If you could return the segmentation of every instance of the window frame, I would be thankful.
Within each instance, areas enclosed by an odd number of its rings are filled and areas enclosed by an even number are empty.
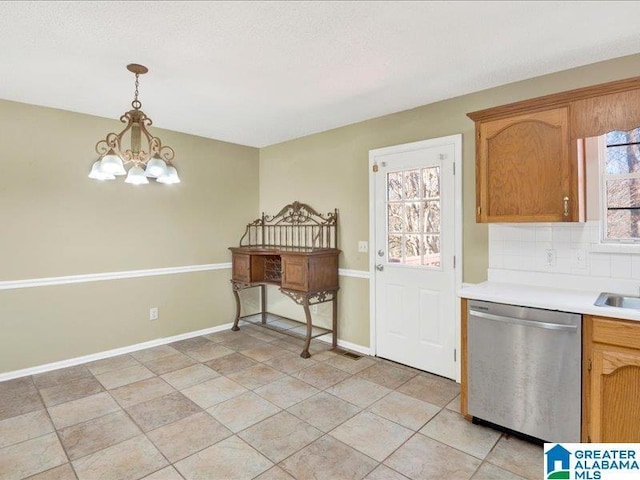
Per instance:
[[[614,175],[609,175],[606,173],[607,151],[607,142],[606,138],[607,134],[598,136],[598,170],[599,192],[599,245],[602,247],[626,248],[628,250],[632,250],[636,252],[640,252],[640,236],[637,238],[626,238],[622,239],[608,238],[608,223],[607,184],[607,180],[640,179],[640,172]]]

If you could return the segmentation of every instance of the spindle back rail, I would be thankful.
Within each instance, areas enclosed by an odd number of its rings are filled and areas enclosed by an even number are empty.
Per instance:
[[[338,210],[324,214],[319,213],[308,205],[296,201],[284,207],[276,215],[267,215],[263,213],[261,217],[250,223],[246,227],[245,232],[238,244],[242,247],[318,249],[331,248],[337,248],[338,236]]]

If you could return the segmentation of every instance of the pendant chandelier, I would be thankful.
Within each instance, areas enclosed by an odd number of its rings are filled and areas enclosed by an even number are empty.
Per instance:
[[[172,164],[175,153],[171,147],[162,144],[160,139],[150,134],[146,127],[152,125],[152,120],[141,110],[142,104],[138,99],[139,75],[147,73],[148,69],[144,66],[136,64],[129,64],[126,69],[135,74],[135,88],[134,99],[131,104],[133,108],[120,117],[120,121],[127,124],[120,133],[109,133],[104,140],[99,141],[94,148],[100,157],[93,165],[88,178],[100,180],[113,180],[118,176],[126,175],[125,182],[131,184],[137,185],[149,183],[149,178],[155,179],[158,183],[171,184],[180,182],[176,168]],[[123,143],[124,135],[129,133],[130,138],[129,149]],[[130,166],[129,170],[125,170],[125,165]]]

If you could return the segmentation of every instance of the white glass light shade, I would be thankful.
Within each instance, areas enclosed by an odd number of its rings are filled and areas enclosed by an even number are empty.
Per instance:
[[[125,169],[121,158],[111,149],[102,159],[100,168],[103,173],[114,175],[124,175],[127,173]]]
[[[149,183],[144,170],[139,166],[135,164],[129,171],[125,180],[125,183],[134,184],[134,185],[147,184]]]
[[[146,166],[145,173],[147,177],[156,178],[164,176],[166,174],[167,166],[165,162],[156,154],[147,162]]]
[[[170,184],[181,183],[176,169],[172,166],[167,166],[165,175],[164,175],[156,179],[159,183]]]
[[[101,169],[101,160],[97,160],[92,166],[91,171],[88,176],[89,178],[99,180],[115,180],[115,176],[111,174],[102,172]]]

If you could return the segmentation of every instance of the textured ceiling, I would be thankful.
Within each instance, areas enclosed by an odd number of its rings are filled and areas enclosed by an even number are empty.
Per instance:
[[[146,112],[158,127],[259,147],[515,81],[612,58],[640,52],[640,1],[487,2],[483,1],[427,2],[376,1],[370,2],[188,2],[184,1],[132,2],[10,2],[0,1],[0,98],[118,119],[130,104],[134,79],[124,66],[132,61],[148,66],[151,72],[141,78],[141,99]]]

